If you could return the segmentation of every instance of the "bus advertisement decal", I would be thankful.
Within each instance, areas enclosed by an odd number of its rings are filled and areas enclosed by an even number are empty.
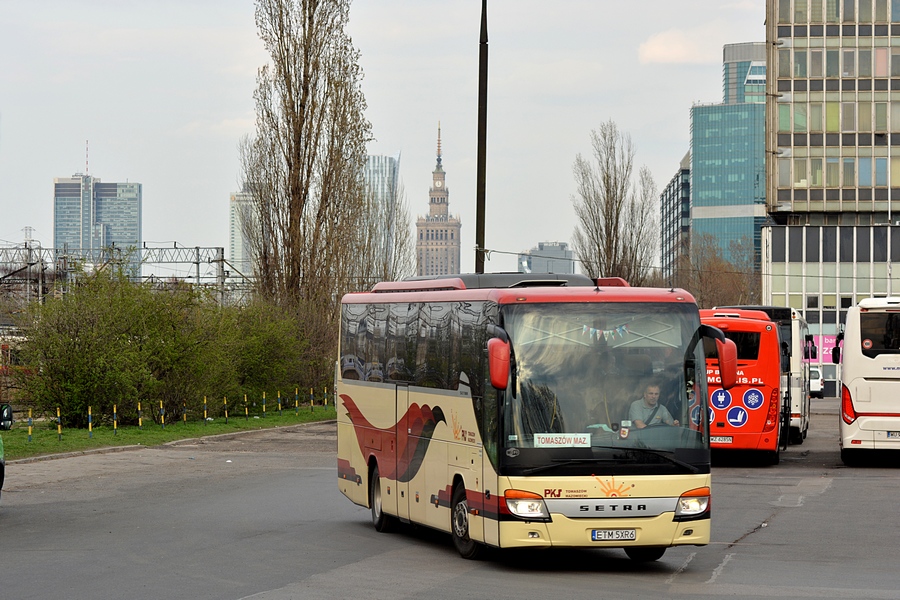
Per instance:
[[[375,427],[366,419],[350,396],[346,394],[339,394],[355,432],[360,450],[365,457],[368,452],[374,455],[378,463],[381,476],[387,479],[403,482],[410,482],[417,474],[438,423],[446,423],[442,409],[436,405],[433,409],[427,405],[410,404],[406,413],[395,426],[384,429]],[[396,460],[393,452],[386,449],[393,448],[390,442],[395,437],[397,441]],[[379,436],[382,443],[373,444],[366,439]],[[397,427],[403,422],[405,426]]]

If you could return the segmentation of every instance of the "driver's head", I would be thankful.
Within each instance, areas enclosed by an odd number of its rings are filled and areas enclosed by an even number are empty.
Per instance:
[[[651,382],[646,384],[643,393],[643,398],[646,404],[650,406],[654,405],[658,402],[660,394],[660,387],[657,383]]]

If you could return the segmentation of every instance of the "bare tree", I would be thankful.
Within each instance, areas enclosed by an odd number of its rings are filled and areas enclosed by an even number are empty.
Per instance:
[[[648,168],[642,166],[635,183],[634,176],[634,161],[635,151],[629,135],[621,133],[614,121],[609,121],[591,132],[593,155],[591,160],[578,155],[573,165],[578,195],[572,199],[579,222],[573,235],[573,247],[585,273],[594,277],[618,276],[639,287],[648,279],[658,240],[657,203],[656,186]]]
[[[415,246],[410,226],[411,222],[404,185],[398,184],[389,198],[379,198],[372,192],[367,194],[357,240],[360,250],[359,259],[359,288],[366,288],[376,281],[392,281],[401,279],[415,274]]]
[[[746,239],[731,243],[729,248],[733,261],[726,260],[716,238],[709,234],[697,234],[692,237],[690,257],[681,262],[676,278],[679,286],[683,287],[692,293],[701,308],[711,308],[715,306],[758,304],[760,300],[760,274],[754,266],[752,242]]]
[[[365,144],[370,136],[370,125],[363,116],[365,101],[360,85],[363,73],[358,65],[359,54],[345,30],[349,19],[350,0],[256,0],[256,25],[272,62],[259,69],[254,97],[256,104],[256,134],[242,142],[240,149],[244,182],[253,199],[253,216],[244,221],[253,225],[248,241],[255,268],[257,291],[261,296],[287,306],[310,301],[321,310],[323,304],[333,307],[342,293],[351,287],[350,278],[357,260],[357,226],[366,206],[362,175],[366,157]]]

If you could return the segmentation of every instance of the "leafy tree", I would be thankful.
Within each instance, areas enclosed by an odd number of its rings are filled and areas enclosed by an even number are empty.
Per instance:
[[[574,170],[578,195],[572,199],[579,224],[573,235],[573,247],[585,273],[593,277],[619,276],[635,286],[643,285],[650,275],[648,267],[653,260],[657,245],[658,231],[656,186],[648,168],[642,166],[635,181],[634,172],[635,151],[629,135],[621,133],[614,121],[608,121],[591,132],[593,155],[591,160],[577,155]]]
[[[366,158],[365,143],[370,137],[370,124],[364,119],[365,100],[360,86],[362,75],[358,62],[359,54],[345,30],[349,19],[350,0],[256,0],[256,25],[271,61],[258,71],[256,94],[256,134],[244,141],[240,148],[244,179],[253,199],[255,217],[246,220],[254,229],[247,232],[256,274],[258,293],[282,306],[297,306],[302,300],[316,304],[318,312],[335,308],[341,294],[347,290],[358,263],[359,220],[365,213],[365,195],[362,175]]]

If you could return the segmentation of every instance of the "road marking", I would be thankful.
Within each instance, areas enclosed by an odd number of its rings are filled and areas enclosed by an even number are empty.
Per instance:
[[[733,554],[727,554],[722,561],[716,568],[713,572],[709,580],[704,583],[709,584],[714,583],[717,578],[721,573],[724,568],[732,558],[735,555]]]

